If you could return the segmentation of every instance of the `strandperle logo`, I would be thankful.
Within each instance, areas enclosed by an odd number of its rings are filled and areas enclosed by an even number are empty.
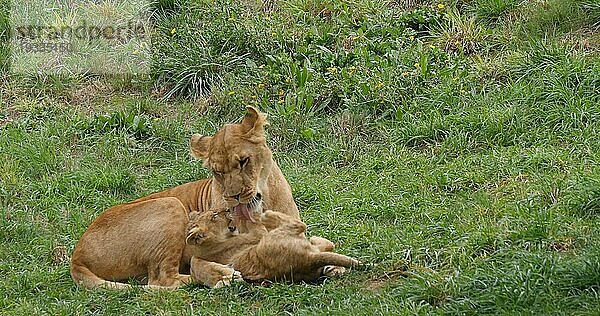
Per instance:
[[[81,40],[85,39],[90,40],[99,39],[116,40],[122,43],[135,39],[144,38],[146,35],[144,24],[139,21],[129,21],[125,26],[118,27],[110,25],[99,26],[90,24],[84,19],[79,26],[63,26],[37,25],[17,26],[14,35],[16,39],[45,39],[49,40],[64,39],[77,39]]]
[[[150,52],[150,27],[148,11],[148,4],[143,1],[127,1],[123,0],[111,1],[72,1],[68,3],[46,0],[36,0],[32,1],[24,1],[18,5],[13,5],[11,12],[11,68],[13,72],[26,74],[39,73],[69,74],[80,73],[110,74],[137,73],[146,73],[149,66]]]

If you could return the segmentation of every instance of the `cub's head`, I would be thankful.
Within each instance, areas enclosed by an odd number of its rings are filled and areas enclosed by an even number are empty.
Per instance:
[[[201,214],[194,212],[190,213],[190,219],[187,230],[186,244],[191,245],[197,245],[207,241],[222,242],[222,239],[239,234],[237,228],[233,224],[232,217],[229,210],[220,210],[216,211],[208,211]]]
[[[266,144],[264,127],[267,123],[266,116],[253,107],[247,107],[247,113],[240,124],[227,124],[213,136],[202,136],[197,134],[193,135],[190,141],[190,148],[193,156],[203,160],[205,166],[212,171],[214,180],[226,203],[226,207],[231,208],[237,213],[246,218],[252,219],[251,214],[259,212],[261,207],[262,195],[267,189],[267,179],[270,173],[272,165],[272,154]]]

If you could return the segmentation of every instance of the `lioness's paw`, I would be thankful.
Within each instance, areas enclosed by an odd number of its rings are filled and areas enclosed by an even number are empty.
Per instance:
[[[322,275],[328,277],[334,277],[342,274],[346,272],[346,268],[341,266],[325,266],[323,269]]]

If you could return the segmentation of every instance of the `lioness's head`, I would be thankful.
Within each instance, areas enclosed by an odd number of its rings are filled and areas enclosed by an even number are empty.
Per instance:
[[[266,116],[253,107],[247,107],[247,113],[240,124],[227,124],[213,136],[202,136],[197,134],[193,135],[190,141],[190,148],[193,156],[203,160],[206,167],[212,171],[214,180],[226,203],[227,207],[246,218],[253,220],[251,214],[259,212],[261,208],[262,195],[267,189],[267,179],[270,173],[272,165],[272,154],[266,144],[264,127],[267,123]]]
[[[220,242],[222,237],[230,237],[238,234],[239,232],[235,226],[233,226],[233,221],[231,213],[229,210],[218,210],[216,211],[208,211],[201,214],[194,212],[190,213],[190,219],[187,230],[186,244],[191,245],[201,244],[206,241]]]

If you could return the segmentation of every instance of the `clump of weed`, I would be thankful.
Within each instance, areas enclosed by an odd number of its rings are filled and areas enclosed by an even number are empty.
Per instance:
[[[97,115],[89,121],[84,121],[79,124],[79,126],[82,130],[94,133],[107,133],[119,131],[123,131],[129,133],[138,139],[147,139],[152,133],[152,126],[149,120],[143,116],[132,113],[127,114],[123,112],[114,112],[109,115]]]
[[[597,31],[600,27],[600,3],[596,1],[590,0],[588,1],[584,1],[581,3],[581,7],[582,7],[584,11],[584,15],[587,19],[587,23],[593,28]]]
[[[492,23],[497,23],[517,7],[520,1],[518,0],[478,0],[473,2],[472,9],[475,13],[477,17],[477,19]]]
[[[489,48],[495,45],[489,41],[492,37],[489,31],[485,29],[482,25],[478,23],[475,16],[467,16],[455,9],[449,9],[447,12],[447,19],[442,23],[436,26],[434,30],[435,40],[437,42],[448,51],[459,52],[469,55],[479,53],[485,48]]]
[[[542,3],[542,10],[538,7],[541,5],[535,2],[524,5],[520,11],[524,16],[524,20],[519,28],[521,32],[530,36],[552,37],[572,31],[577,28],[593,26],[597,28],[600,24],[600,5],[595,1],[567,0],[547,0]]]
[[[405,13],[401,15],[399,20],[407,27],[412,29],[420,34],[428,35],[434,26],[440,23],[442,19],[442,15],[439,10],[437,10],[427,7],[420,7]]]
[[[250,35],[244,27],[237,24],[240,8],[236,6],[225,10],[216,3],[210,6],[187,4],[185,10],[182,8],[170,14],[165,14],[157,16],[154,38],[151,72],[159,91],[164,91],[163,99],[180,96],[194,99],[211,94],[213,88],[221,85],[228,74],[241,73],[246,65],[246,61],[252,46],[248,41]]]

